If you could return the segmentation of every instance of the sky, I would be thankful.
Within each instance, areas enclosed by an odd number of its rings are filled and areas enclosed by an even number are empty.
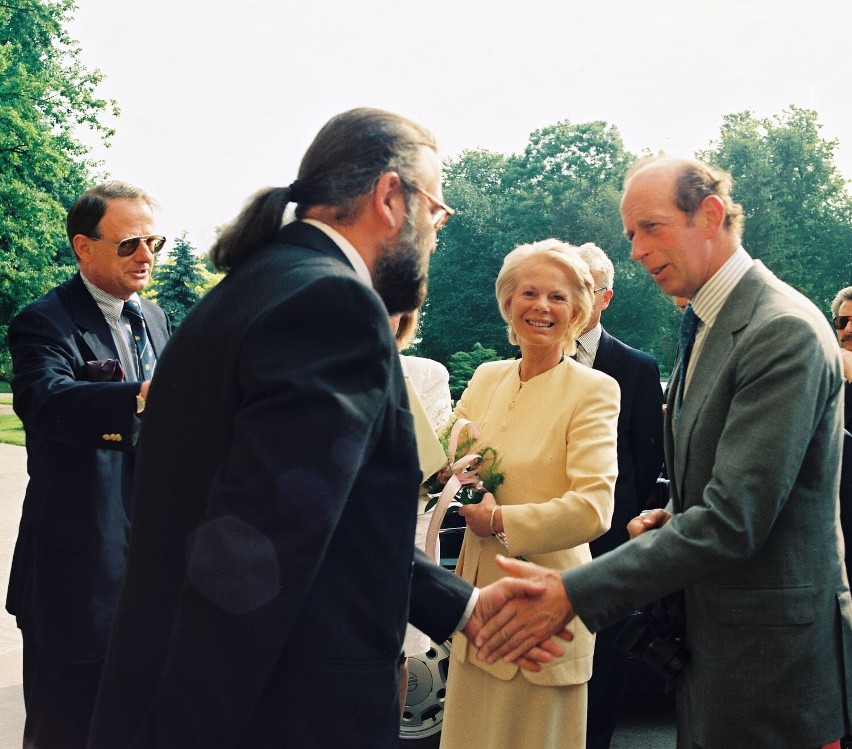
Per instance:
[[[261,187],[287,185],[295,178],[300,158],[321,126],[333,115],[356,106],[376,106],[403,114],[431,128],[445,157],[480,148],[507,153],[522,152],[531,131],[568,119],[575,124],[601,119],[618,128],[628,150],[639,155],[644,149],[688,156],[711,145],[726,114],[749,110],[759,117],[773,117],[792,105],[818,111],[823,137],[840,141],[835,160],[845,178],[852,180],[852,44],[852,2],[844,0],[722,0],[702,4],[685,0],[432,0],[423,3],[406,0],[207,0],[78,0],[79,7],[67,31],[81,44],[81,62],[105,75],[98,95],[116,100],[122,115],[102,119],[116,131],[108,149],[86,136],[105,173],[141,186],[158,200],[157,230],[172,239],[184,230],[195,249],[206,252],[215,237],[215,228],[233,219],[250,196]]]

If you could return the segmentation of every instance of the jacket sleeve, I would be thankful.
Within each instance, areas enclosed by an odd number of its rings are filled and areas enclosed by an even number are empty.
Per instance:
[[[473,585],[436,564],[424,553],[419,549],[415,549],[412,580],[409,622],[427,634],[436,642],[443,642],[455,631],[473,592]]]

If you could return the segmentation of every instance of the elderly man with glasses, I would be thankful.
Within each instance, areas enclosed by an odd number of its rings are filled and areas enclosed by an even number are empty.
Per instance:
[[[135,456],[134,443],[154,366],[171,333],[164,311],[138,295],[149,283],[155,255],[163,246],[166,238],[154,233],[153,201],[145,192],[129,184],[111,181],[87,190],[70,209],[67,219],[68,238],[80,271],[20,312],[9,327],[9,346],[13,361],[14,407],[26,430],[29,478],[10,577],[7,610],[16,617],[24,643],[23,689],[26,712],[23,745],[44,748],[85,746],[111,625],[123,579],[130,524],[130,492]]]
[[[441,171],[434,138],[422,127],[395,113],[357,108],[333,117],[319,132],[302,159],[297,179],[288,185],[259,191],[211,247],[210,258],[227,276],[191,310],[159,364],[142,430],[133,500],[134,516],[126,579],[119,602],[90,736],[90,749],[136,746],[393,749],[400,744],[399,678],[406,619],[440,643],[456,628],[473,637],[489,615],[514,595],[543,592],[506,579],[477,590],[427,559],[414,545],[418,489],[422,479],[412,416],[388,315],[417,309],[425,296],[428,262],[450,210],[441,200]],[[294,221],[283,222],[289,205],[295,204]]]

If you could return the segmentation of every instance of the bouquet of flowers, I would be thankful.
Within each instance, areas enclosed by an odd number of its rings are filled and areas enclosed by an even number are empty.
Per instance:
[[[433,556],[439,529],[447,511],[458,512],[459,507],[480,502],[485,492],[494,492],[504,479],[504,473],[500,471],[500,457],[492,447],[478,444],[480,433],[477,424],[464,419],[457,419],[439,438],[448,457],[446,465],[423,483],[431,498],[425,509],[435,508],[426,539],[427,553]],[[462,440],[461,435],[466,428],[470,435]]]
[[[424,509],[428,511],[438,503],[438,499],[448,486],[455,490],[448,503],[450,511],[457,510],[460,506],[480,502],[485,492],[494,493],[504,479],[504,474],[500,469],[501,460],[495,449],[489,446],[478,446],[479,430],[475,423],[459,418],[438,437],[448,457],[446,465],[423,483],[431,499]],[[464,439],[460,441],[461,434],[466,428],[470,434]]]

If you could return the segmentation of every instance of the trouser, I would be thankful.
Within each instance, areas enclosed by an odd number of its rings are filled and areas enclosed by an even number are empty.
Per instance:
[[[25,749],[85,749],[99,681],[103,666],[103,661],[92,663],[74,663],[63,660],[37,646],[34,638],[24,633],[23,642],[23,686],[26,714],[23,745]]]

